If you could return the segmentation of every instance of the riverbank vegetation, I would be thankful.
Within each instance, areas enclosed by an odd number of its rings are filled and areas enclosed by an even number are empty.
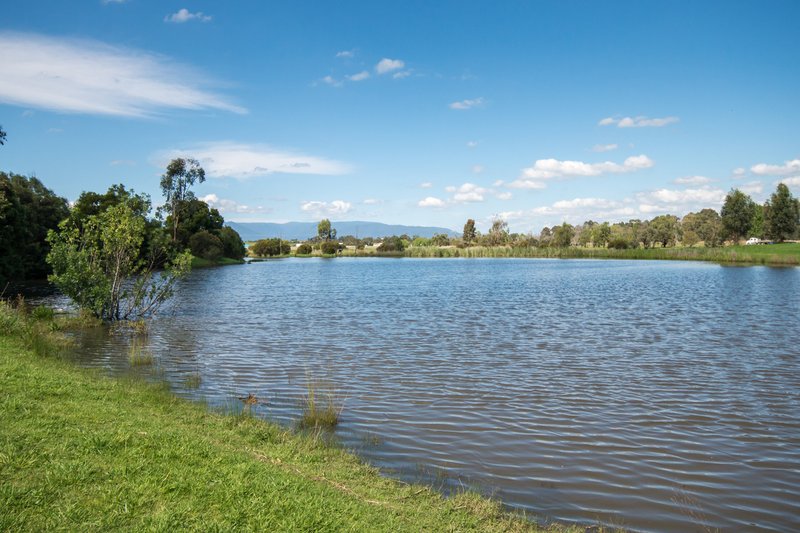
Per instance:
[[[27,340],[30,331],[50,332],[57,327],[0,303],[0,455],[0,530],[37,531],[56,529],[79,530],[323,530],[538,531],[533,523],[503,511],[498,503],[467,492],[447,499],[428,488],[385,478],[344,451],[327,444],[314,433],[300,435],[242,412],[230,416],[175,397],[163,386],[132,380],[105,378],[95,371],[82,370],[56,356],[61,350],[44,351],[38,357]],[[584,528],[555,526],[546,530],[579,532]]]

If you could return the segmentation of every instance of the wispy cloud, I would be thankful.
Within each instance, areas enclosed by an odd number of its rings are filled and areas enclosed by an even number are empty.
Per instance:
[[[358,73],[351,75],[346,76],[348,80],[356,82],[368,79],[370,77],[370,73],[365,70]]]
[[[397,70],[404,68],[405,64],[404,60],[396,59],[383,58],[376,64],[375,69],[378,74],[381,75]]]
[[[140,51],[115,47],[95,41],[57,38],[11,32],[0,32],[0,102],[18,106],[40,108],[63,112],[134,117],[151,117],[167,109],[186,109],[191,110],[216,109],[244,114],[246,110],[203,88],[209,84],[207,77],[196,71],[162,56]]]
[[[343,86],[343,82],[341,80],[337,80],[337,79],[330,75],[327,75],[320,80],[320,81],[325,84],[335,87],[341,87]]]
[[[738,188],[743,192],[750,195],[757,194],[761,194],[763,191],[763,183],[760,181],[752,181],[742,185]]]
[[[476,148],[479,144],[479,142],[477,141],[468,141],[466,144],[467,147],[471,149],[474,148]]]
[[[618,148],[618,144],[597,144],[592,147],[592,151],[598,153],[607,152],[615,150]]]
[[[196,145],[187,149],[173,149],[156,154],[153,161],[162,169],[169,160],[178,157],[192,157],[198,160],[208,176],[216,178],[231,178],[244,179],[275,174],[343,175],[351,171],[350,165],[339,161],[308,155],[265,145],[236,143],[228,141],[224,141]]]
[[[202,12],[191,13],[185,7],[175,13],[165,16],[164,21],[172,23],[185,23],[194,20],[201,22],[210,22],[213,17],[206,15]]]
[[[345,214],[351,211],[352,207],[352,203],[341,200],[335,200],[330,202],[318,201],[311,201],[303,202],[300,207],[302,211],[309,213],[317,217],[335,216]]]
[[[479,97],[474,99],[467,99],[450,103],[448,108],[455,110],[467,110],[484,105],[485,101],[484,97]]]
[[[204,201],[212,208],[218,209],[223,214],[229,213],[244,214],[253,214],[257,213],[261,214],[273,212],[271,208],[265,208],[261,206],[250,206],[242,204],[230,199],[219,198],[217,194],[210,194],[200,198],[200,200]]]
[[[132,160],[112,160],[110,163],[111,166],[135,166],[136,162]]]
[[[708,207],[719,208],[723,203],[726,193],[722,189],[708,187],[675,189],[662,189],[636,194],[639,212],[645,215],[671,214],[681,216],[690,211]]]
[[[757,164],[751,167],[752,172],[757,175],[786,176],[794,174],[800,174],[800,159],[796,159],[783,162],[785,163],[781,165],[767,164],[763,163]]]
[[[636,117],[608,117],[599,121],[598,125],[602,126],[615,125],[620,128],[643,127],[660,127],[679,122],[679,117],[670,116],[662,118],[649,118],[645,116],[638,116]]]
[[[527,189],[542,189],[546,187],[545,180],[577,177],[596,176],[609,173],[613,174],[626,173],[648,168],[654,165],[653,161],[645,155],[627,157],[621,164],[608,161],[597,163],[587,163],[579,161],[548,159],[537,160],[532,167],[523,169],[522,174],[518,179],[510,183],[508,187]]]
[[[422,188],[426,189],[428,188],[432,188],[433,186],[432,182],[424,182],[419,185],[421,189]]]
[[[419,207],[425,207],[442,208],[447,204],[443,200],[435,197],[429,196],[419,201],[418,204]]]
[[[337,52],[336,55],[337,58],[348,58],[346,59],[353,58],[355,55],[355,49],[351,49],[353,50],[345,50]]]
[[[673,182],[679,185],[704,185],[712,182],[712,179],[704,176],[694,175],[696,176],[687,176],[676,178]]]

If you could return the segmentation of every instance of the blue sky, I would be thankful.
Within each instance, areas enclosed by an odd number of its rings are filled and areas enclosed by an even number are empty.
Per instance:
[[[781,180],[800,196],[800,46],[796,43],[800,1],[705,2],[605,1],[483,1],[199,2],[90,0],[73,2],[31,0],[6,4],[0,15],[0,123],[9,136],[0,151],[0,169],[39,177],[51,189],[73,201],[83,190],[103,191],[119,181],[161,202],[158,181],[169,159],[180,155],[198,158],[209,177],[195,192],[233,221],[362,220],[459,228],[471,217],[485,230],[496,215],[507,220],[512,231],[529,232],[566,221],[648,219],[665,212],[681,216],[704,207],[719,208],[726,192],[736,186],[763,202]]]

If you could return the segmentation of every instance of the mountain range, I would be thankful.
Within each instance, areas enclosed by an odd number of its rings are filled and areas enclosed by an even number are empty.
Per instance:
[[[369,237],[377,238],[395,235],[402,235],[417,236],[429,238],[438,233],[445,234],[452,237],[461,235],[449,228],[421,226],[391,225],[377,222],[357,221],[337,221],[330,223],[339,236],[353,235],[360,238]],[[258,223],[254,222],[230,222],[226,224],[237,231],[243,240],[248,241],[278,237],[288,240],[302,240],[309,239],[317,235],[317,222]]]

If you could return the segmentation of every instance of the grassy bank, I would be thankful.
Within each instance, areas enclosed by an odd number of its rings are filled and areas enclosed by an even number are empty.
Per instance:
[[[193,256],[191,266],[193,269],[227,265],[242,264],[246,261],[240,260],[224,257],[217,260],[211,260],[195,256]]]
[[[7,306],[0,306],[0,530],[173,530],[177,529],[298,531],[363,530],[375,531],[534,530],[532,523],[503,512],[498,504],[469,493],[446,499],[426,488],[388,479],[343,451],[326,445],[312,437],[295,434],[275,425],[246,416],[223,415],[211,412],[203,406],[178,399],[164,388],[140,382],[111,379],[76,367],[46,350],[36,356],[31,343],[30,323],[10,320]],[[39,327],[47,342],[47,327]]]
[[[617,249],[576,247],[560,248],[526,248],[504,247],[484,247],[478,246],[466,248],[446,247],[409,247],[403,254],[407,257],[447,257],[492,258],[510,257],[523,258],[579,258],[624,259],[677,260],[690,260],[737,264],[756,264],[780,266],[800,266],[800,243],[785,243],[770,245],[748,246],[732,246],[716,248],[688,247],[615,250]]]

